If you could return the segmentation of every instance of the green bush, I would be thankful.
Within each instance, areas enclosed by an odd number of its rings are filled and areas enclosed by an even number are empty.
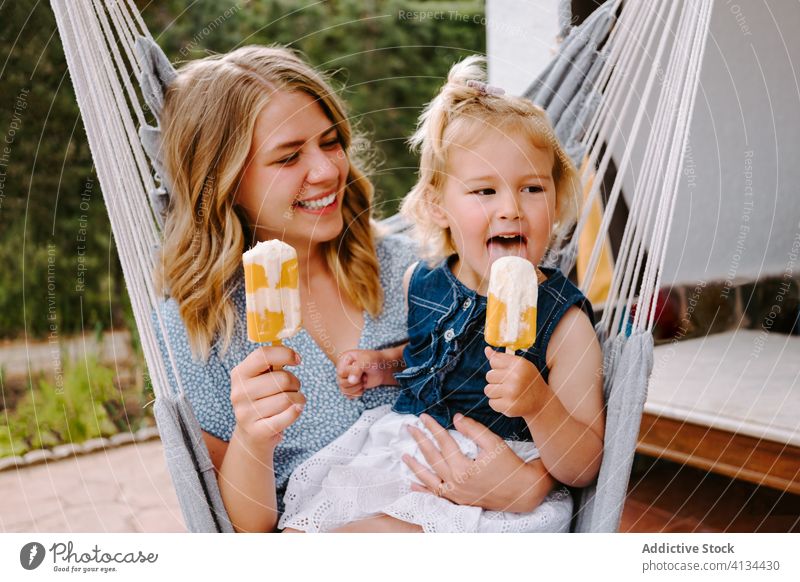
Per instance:
[[[31,450],[50,447],[64,443],[78,444],[90,439],[110,436],[121,431],[135,431],[146,422],[147,414],[142,405],[142,381],[127,389],[120,389],[115,381],[115,370],[98,362],[96,355],[91,355],[82,360],[66,361],[61,379],[36,378],[30,384],[27,392],[14,409],[8,410],[0,425],[0,456],[21,455]]]
[[[21,120],[11,148],[0,212],[0,263],[0,337],[47,337],[54,325],[63,336],[99,326],[105,329],[124,325],[126,302],[121,270],[71,84],[66,80],[66,63],[58,35],[52,36],[56,24],[48,3],[0,2],[0,53],[7,55],[0,85],[0,131],[16,116]],[[287,44],[302,51],[313,65],[331,73],[349,107],[352,120],[375,144],[369,155],[380,164],[372,175],[378,195],[377,210],[383,216],[391,215],[415,180],[417,161],[405,145],[423,104],[432,98],[453,62],[475,52],[485,52],[485,28],[479,23],[485,7],[483,1],[342,0],[310,3],[285,0],[234,1],[196,0],[189,9],[182,0],[136,0],[145,22],[170,59],[177,63],[215,52],[226,52],[244,43]],[[400,16],[413,11],[440,12],[443,17],[418,19]]]
[[[225,17],[228,4],[213,0],[197,0],[178,22],[150,13],[150,26],[170,26],[158,40],[172,61],[188,60],[216,52],[225,52],[243,44],[283,44],[299,50],[319,69],[331,73],[347,104],[354,124],[371,138],[374,147],[371,153],[380,166],[372,175],[378,196],[377,209],[382,216],[394,214],[402,198],[410,189],[416,178],[417,158],[407,149],[406,140],[414,130],[422,106],[432,98],[443,82],[452,64],[470,54],[486,52],[485,28],[480,22],[484,12],[484,0],[437,1],[381,0],[340,0],[327,2],[301,3],[294,0],[255,1]]]

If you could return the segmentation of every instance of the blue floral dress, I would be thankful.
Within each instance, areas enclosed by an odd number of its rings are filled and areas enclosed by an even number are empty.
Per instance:
[[[367,391],[361,398],[350,400],[343,397],[337,386],[334,364],[324,351],[303,328],[298,334],[282,343],[302,355],[302,365],[285,368],[299,379],[307,403],[299,419],[287,429],[274,454],[275,477],[280,511],[283,506],[283,494],[292,471],[306,459],[326,446],[352,426],[366,410],[393,403],[398,395],[398,387],[382,387]],[[171,299],[162,302],[161,312],[170,344],[187,397],[203,431],[225,441],[230,441],[236,422],[230,398],[231,391],[230,374],[232,369],[261,344],[252,343],[247,337],[245,289],[242,271],[234,288],[232,297],[238,317],[231,344],[223,355],[219,344],[213,345],[208,360],[204,362],[192,358],[185,326],[181,318],[177,302]],[[377,246],[381,283],[384,293],[384,309],[376,319],[364,312],[364,324],[357,349],[379,350],[407,342],[407,312],[402,289],[402,278],[409,265],[417,260],[415,245],[408,237],[392,234],[379,239]],[[163,357],[168,360],[166,346],[159,330],[158,335]],[[177,383],[168,365],[170,384],[176,388]]]

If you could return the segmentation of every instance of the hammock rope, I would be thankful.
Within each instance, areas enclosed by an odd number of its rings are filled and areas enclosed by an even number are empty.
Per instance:
[[[167,337],[165,325],[156,307],[159,301],[152,283],[152,275],[155,265],[154,253],[160,246],[161,234],[147,198],[141,194],[156,189],[153,171],[140,143],[135,124],[144,125],[144,114],[140,99],[129,82],[128,68],[114,40],[127,36],[118,29],[100,33],[101,23],[108,25],[107,12],[125,11],[125,6],[118,1],[56,2],[52,4],[81,113],[115,237],[126,283],[156,399],[166,396],[168,387],[166,370],[151,324],[151,315],[156,314],[163,337]],[[136,63],[137,80],[141,78],[141,64],[133,51],[126,44],[125,49],[128,63]],[[169,363],[175,371],[177,367],[172,348],[167,341]],[[114,25],[134,21],[125,17],[115,20]],[[123,97],[123,89],[127,84],[128,100]]]
[[[618,171],[606,199],[581,289],[587,293],[596,274],[612,217],[622,197],[630,207],[603,312],[596,329],[604,351],[604,391],[607,402],[606,450],[597,485],[581,491],[576,530],[585,531],[614,531],[618,526],[652,362],[652,331],[656,316],[656,294],[661,281],[710,22],[713,0],[661,2],[609,0],[578,27],[571,27],[564,3],[560,14],[563,39],[556,58],[524,94],[548,111],[559,138],[578,167],[584,167],[583,180],[595,175],[570,240],[557,239],[544,264],[557,265],[567,274],[575,264],[578,239],[588,226],[591,206],[599,203],[602,179],[613,159]],[[155,332],[168,339],[152,277],[169,189],[158,154],[160,117],[164,90],[176,73],[158,48],[132,0],[51,0],[82,118],[109,215],[156,399],[156,413],[173,479],[188,527],[194,531],[230,531],[208,454],[185,396],[173,348],[167,339],[163,355]],[[394,231],[406,227],[396,216],[382,223]],[[634,154],[644,145],[639,177],[635,175]],[[199,514],[196,506],[208,504],[206,515]],[[623,195],[623,183],[634,186]]]

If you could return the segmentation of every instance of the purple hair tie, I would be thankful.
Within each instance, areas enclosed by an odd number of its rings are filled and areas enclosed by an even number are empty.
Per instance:
[[[471,88],[475,89],[484,95],[501,96],[505,94],[505,90],[500,87],[494,86],[478,80],[467,80],[466,85]]]

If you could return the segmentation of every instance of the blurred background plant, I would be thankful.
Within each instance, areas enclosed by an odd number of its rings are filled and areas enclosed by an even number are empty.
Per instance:
[[[0,6],[0,131],[6,138],[0,149],[0,265],[0,362],[2,366],[4,350],[41,341],[56,346],[87,330],[101,336],[103,330],[128,329],[132,347],[126,360],[107,360],[88,352],[78,362],[63,358],[62,383],[56,385],[51,361],[31,361],[25,374],[0,373],[0,456],[67,442],[76,442],[152,423],[151,408],[143,405],[152,399],[114,242],[49,3],[4,2]],[[443,1],[355,0],[304,2],[285,0],[198,0],[194,2],[135,0],[149,29],[174,64],[248,44],[285,44],[301,51],[313,65],[329,73],[349,106],[352,121],[373,145],[365,154],[373,163],[372,177],[377,189],[376,209],[379,216],[390,216],[415,180],[416,159],[404,142],[412,132],[422,106],[433,96],[452,63],[471,53],[485,53],[484,0]]]

